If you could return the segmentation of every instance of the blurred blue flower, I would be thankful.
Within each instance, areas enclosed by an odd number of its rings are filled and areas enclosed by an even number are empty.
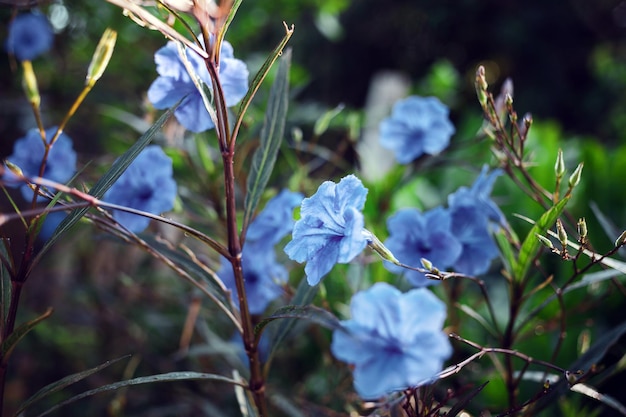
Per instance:
[[[420,267],[420,259],[424,258],[432,262],[433,266],[441,270],[451,267],[461,254],[462,250],[462,245],[452,232],[452,219],[448,210],[440,206],[424,213],[416,209],[402,209],[388,219],[387,224],[390,235],[384,245],[395,255],[398,260],[404,264],[415,267]],[[439,281],[427,279],[421,272],[406,269],[385,261],[384,266],[391,272],[403,274],[411,284],[418,287],[435,284]]]
[[[492,260],[498,256],[499,252],[489,231],[488,220],[483,211],[481,211],[479,206],[456,206],[450,209],[452,218],[452,232],[455,237],[462,245],[462,251],[460,255],[453,265],[454,271],[468,275],[479,275],[484,273],[488,270]]]
[[[404,294],[397,289],[385,283],[377,283],[369,289],[358,293],[353,297],[350,305],[351,319],[342,322],[344,329],[334,330],[330,349],[336,358],[354,366],[354,385],[357,392],[362,399],[375,399],[394,391],[431,383],[442,368],[444,361],[451,356],[452,350],[449,340],[442,330],[446,315],[446,308],[444,303],[426,289],[414,289]]]
[[[456,191],[448,196],[448,204],[450,208],[459,207],[477,207],[479,212],[483,213],[490,221],[501,224],[505,224],[506,220],[503,214],[496,204],[492,201],[490,197],[495,181],[503,172],[499,169],[494,170],[489,173],[488,165],[484,165],[479,176],[475,181],[471,188],[465,187],[461,187]]]
[[[172,160],[163,151],[158,145],[152,145],[145,148],[135,159],[107,192],[103,198],[106,202],[156,214],[172,210],[177,191],[177,186],[173,176]],[[150,219],[142,216],[117,210],[113,210],[115,220],[132,232],[139,233],[148,227]]]
[[[276,196],[268,201],[263,209],[256,217],[250,225],[247,231],[246,237],[246,241],[262,241],[269,246],[273,246],[282,240],[282,238],[291,232],[294,224],[293,215],[294,208],[301,204],[303,197],[301,193],[283,190]]]
[[[30,61],[49,50],[53,43],[53,33],[52,28],[46,17],[39,13],[24,13],[16,16],[14,20],[9,24],[8,31],[8,36],[6,42],[6,50],[20,61]]]
[[[185,97],[174,113],[179,123],[192,132],[201,132],[213,128],[214,124],[195,85],[178,53],[178,48],[174,42],[170,41],[155,53],[155,61],[159,76],[148,89],[148,100],[158,109],[169,108],[181,99]],[[234,58],[232,45],[224,40],[221,50],[219,75],[227,106],[232,106],[238,103],[245,95],[248,89],[248,70],[244,62]],[[208,86],[212,85],[209,73],[202,58],[194,52],[187,50],[186,56],[197,76]]]
[[[293,229],[292,240],[285,246],[285,251],[290,259],[300,262],[307,262],[305,269],[308,283],[313,286],[319,283],[322,277],[328,273],[336,263],[348,263],[362,251],[368,243],[364,233],[364,220],[361,211],[366,200],[367,190],[358,178],[353,175],[348,175],[337,184],[330,181],[323,182],[314,195],[303,200],[301,206],[301,218],[296,223]]]
[[[392,111],[392,115],[381,122],[380,129],[380,144],[384,147],[393,151],[398,162],[406,165],[424,154],[434,155],[444,150],[449,144],[450,138],[456,130],[448,118],[449,109],[435,97],[425,97],[411,96],[395,104]]]
[[[48,213],[39,232],[38,238],[44,241],[48,240],[59,225],[67,216],[67,213],[60,211],[56,211]]]
[[[239,332],[235,332],[231,338],[230,343],[234,345],[234,352],[246,369],[249,369],[249,362],[247,354],[246,354],[242,336]],[[259,353],[259,358],[262,363],[265,363],[269,357],[271,346],[269,334],[267,328],[262,334],[259,341],[257,348]]]
[[[283,294],[282,286],[288,279],[288,273],[284,266],[276,262],[273,246],[267,245],[263,242],[246,242],[242,251],[242,266],[244,273],[245,287],[250,314],[261,314],[271,302]],[[226,259],[221,257],[221,267],[217,274],[223,282],[232,292],[232,297],[238,307],[239,304],[232,266]]]
[[[76,154],[72,146],[72,140],[62,132],[49,151],[45,168],[42,178],[64,184],[69,181],[76,172]],[[45,151],[44,145],[38,129],[32,129],[27,132],[26,136],[17,140],[14,145],[13,154],[6,159],[16,165],[22,170],[24,176],[31,177],[39,176],[40,169]],[[19,187],[24,198],[30,201],[33,196],[33,190],[22,182],[18,182],[14,174],[6,169],[3,179],[9,187]],[[45,131],[48,144],[57,131],[57,127],[51,127]],[[44,197],[38,196],[37,201],[45,201]]]

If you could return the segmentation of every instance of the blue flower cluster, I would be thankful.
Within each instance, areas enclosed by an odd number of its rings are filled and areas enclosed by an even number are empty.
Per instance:
[[[63,184],[69,181],[76,172],[76,163],[77,157],[72,145],[72,141],[65,133],[61,133],[50,149],[47,158],[43,178]],[[38,129],[32,129],[27,132],[26,136],[17,140],[14,145],[13,152],[7,159],[22,170],[24,177],[38,177],[45,152],[44,144]],[[22,182],[17,182],[15,176],[10,171],[6,169],[3,179],[8,186],[19,187],[24,199],[29,200],[33,199],[33,190],[27,185]],[[52,139],[57,130],[57,126],[45,130],[47,144]],[[44,197],[38,196],[37,201],[45,201]]]
[[[353,175],[348,175],[337,184],[330,181],[323,182],[314,195],[302,201],[301,210],[301,219],[296,222],[292,234],[292,241],[287,244],[285,251],[290,259],[301,263],[306,262],[305,271],[308,283],[313,286],[319,283],[322,277],[328,273],[336,263],[348,263],[360,253],[369,242],[364,231],[364,219],[361,211],[366,200],[367,190],[358,178]]]
[[[158,145],[152,145],[145,148],[135,159],[107,192],[104,197],[104,201],[114,204],[156,214],[171,210],[174,206],[177,190],[177,186],[173,176],[172,160],[163,151]],[[113,214],[115,220],[132,232],[137,233],[141,232],[148,227],[150,219],[142,216],[114,209]]]
[[[449,340],[442,330],[446,315],[445,304],[427,289],[415,289],[403,294],[397,289],[385,283],[378,283],[367,290],[356,294],[350,303],[351,319],[342,322],[343,328],[333,331],[331,350],[336,358],[353,366],[354,385],[357,392],[363,399],[375,399],[391,392],[431,383],[442,368],[444,361],[450,357],[452,350]]]
[[[448,108],[435,97],[425,97],[411,96],[395,104],[390,117],[382,121],[380,127],[380,144],[384,147],[393,151],[398,162],[406,165],[424,154],[435,155],[444,150],[449,144],[450,138],[456,130],[448,118]]]
[[[293,209],[299,205],[303,198],[302,194],[284,190],[275,197],[268,201],[264,208],[249,226],[245,243],[242,253],[242,266],[244,274],[245,287],[250,313],[255,314],[262,314],[269,304],[283,293],[282,286],[288,279],[288,273],[285,267],[276,261],[274,246],[284,238],[293,229]],[[220,269],[217,273],[227,287],[236,295],[236,288],[232,266],[226,259],[222,257]]]
[[[489,226],[491,222],[500,223],[504,222],[504,215],[490,198],[494,182],[501,172],[497,169],[489,173],[486,165],[472,188],[462,187],[448,197],[448,208],[438,207],[424,213],[416,209],[403,209],[388,219],[389,238],[385,242],[385,246],[392,251],[400,262],[413,266],[419,266],[421,258],[427,259],[437,268],[441,270],[452,268],[458,272],[469,275],[480,275],[487,271],[492,261],[499,253],[491,235]],[[411,284],[418,287],[433,284],[438,282],[426,278],[424,274],[417,271],[405,269],[386,261],[384,266],[392,272],[403,274]]]
[[[148,100],[158,109],[166,109],[183,99],[174,114],[181,125],[193,132],[202,132],[214,128],[214,123],[206,108],[201,95],[188,72],[179,54],[177,45],[171,41],[155,53],[155,60],[159,77],[153,82],[148,91]],[[248,89],[248,70],[244,62],[234,57],[232,46],[227,41],[223,41],[220,56],[219,77],[227,105],[232,106],[238,103],[245,95]],[[212,85],[211,79],[203,59],[195,53],[186,50],[186,57],[197,76],[208,86]]]
[[[52,28],[46,17],[39,13],[24,13],[16,16],[14,20],[9,24],[8,31],[8,35],[5,46],[7,51],[15,56],[20,61],[30,61],[49,50],[53,43],[53,33]]]

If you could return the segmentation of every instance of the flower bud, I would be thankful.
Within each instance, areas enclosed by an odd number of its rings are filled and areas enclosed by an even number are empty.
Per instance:
[[[551,240],[539,234],[536,234],[536,236],[544,246],[553,251],[554,247]]]
[[[364,229],[362,232],[364,237],[367,241],[368,246],[377,253],[385,260],[391,262],[396,265],[401,265],[400,261],[398,261],[390,250],[384,246],[382,242],[372,233],[369,231]]]
[[[487,107],[487,93],[488,85],[486,81],[485,74],[485,70],[482,65],[477,68],[475,83],[475,87],[479,102],[484,109],[488,108]]]
[[[430,271],[434,270],[433,269],[433,265],[432,262],[427,259],[423,258],[421,258],[420,261],[422,266],[426,269]]]
[[[22,61],[22,66],[24,71],[23,78],[23,87],[26,95],[29,101],[34,107],[39,108],[41,100],[39,94],[37,81],[32,65],[31,61]]]
[[[23,177],[23,173],[22,169],[18,166],[14,164],[7,160],[6,159],[5,163],[8,169],[14,174],[19,177]]]
[[[93,86],[96,82],[103,74],[111,58],[116,42],[117,32],[109,28],[107,28],[104,32],[96,48],[89,66],[86,81],[86,85]]]
[[[526,139],[529,130],[532,124],[532,116],[530,113],[526,113],[523,118],[521,123],[520,130],[520,136],[522,141]]]
[[[580,239],[586,239],[587,235],[588,232],[585,218],[580,218],[578,221],[577,226],[578,232]]]
[[[559,149],[558,152],[556,161],[554,169],[555,170],[555,174],[558,179],[562,178],[565,172],[565,167],[564,162],[563,153],[562,149]]]
[[[563,247],[566,247],[568,242],[568,236],[566,231],[561,220],[557,218],[556,222],[556,226],[558,238],[560,242]]]
[[[582,173],[582,171],[584,163],[581,162],[577,167],[570,177],[569,180],[569,184],[571,188],[577,186],[580,181]]]

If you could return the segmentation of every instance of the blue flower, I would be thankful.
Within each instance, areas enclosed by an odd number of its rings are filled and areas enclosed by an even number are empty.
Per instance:
[[[453,265],[462,252],[462,245],[451,231],[452,219],[449,212],[442,207],[438,207],[422,214],[418,209],[403,209],[388,219],[387,224],[390,235],[384,245],[395,255],[398,260],[404,264],[415,267],[419,267],[421,258],[429,260],[436,268],[443,270]],[[438,282],[427,278],[420,272],[406,269],[385,261],[384,266],[392,272],[404,274],[411,284],[418,287],[434,284]]]
[[[148,100],[158,109],[169,108],[181,99],[185,97],[174,113],[178,121],[187,129],[194,132],[201,132],[213,128],[214,124],[204,104],[202,98],[179,55],[178,48],[174,42],[170,41],[155,53],[155,60],[159,77],[153,82],[148,91]],[[219,75],[227,106],[232,106],[238,103],[247,93],[248,85],[248,71],[244,62],[234,58],[232,46],[228,42],[224,41],[221,49]],[[202,81],[210,87],[212,85],[209,73],[202,58],[192,51],[187,50],[186,55],[196,74]]]
[[[367,191],[358,178],[353,175],[348,175],[337,184],[330,181],[323,182],[314,195],[303,200],[301,206],[301,219],[297,221],[293,229],[292,240],[285,246],[285,251],[290,259],[300,262],[307,262],[305,269],[308,283],[313,286],[319,283],[322,277],[328,273],[336,263],[348,263],[364,249],[368,242],[364,234],[364,220],[361,211],[364,207]]]
[[[281,239],[292,231],[294,223],[293,216],[293,212],[294,208],[301,204],[303,197],[301,193],[283,190],[276,196],[268,201],[265,207],[256,217],[247,230],[246,241],[260,241],[264,242],[269,246],[277,244]]]
[[[436,374],[441,371],[444,361],[451,356],[452,350],[449,340],[442,330],[446,315],[446,305],[426,289],[414,289],[404,294],[387,283],[377,283],[368,290],[358,293],[353,297],[350,305],[351,319],[342,322],[344,329],[334,330],[330,349],[336,358],[354,366],[354,385],[357,392],[363,399],[376,399],[388,393],[430,383],[436,378]]]
[[[247,370],[249,368],[249,361],[245,349],[243,342],[242,336],[239,332],[235,332],[231,338],[229,342],[233,345],[233,350],[237,357]],[[259,358],[262,363],[265,363],[269,357],[271,349],[271,342],[267,328],[262,334],[259,341],[257,348],[259,353]]]
[[[505,224],[506,220],[503,214],[496,204],[492,201],[490,197],[495,181],[503,172],[499,169],[494,170],[488,173],[488,166],[484,165],[479,176],[475,181],[471,188],[465,187],[461,187],[456,191],[448,196],[448,203],[449,207],[477,207],[479,211],[491,221],[500,224]]]
[[[76,172],[76,154],[72,147],[72,140],[62,132],[49,151],[44,172],[42,177],[58,183],[67,183]],[[18,166],[26,177],[38,177],[45,151],[44,145],[38,129],[32,129],[27,132],[26,136],[17,140],[14,145],[13,154],[6,159]],[[3,178],[8,186],[20,186],[20,190],[25,200],[31,200],[33,196],[33,190],[22,182],[18,182],[13,174],[7,170]],[[48,144],[57,131],[57,127],[51,127],[45,131]],[[44,197],[38,196],[37,201],[44,201]]]
[[[261,314],[267,308],[268,304],[283,294],[282,284],[288,281],[288,273],[284,266],[276,262],[275,253],[271,245],[267,245],[263,242],[247,242],[242,252],[242,266],[244,274],[245,287],[250,314]],[[238,306],[237,293],[232,265],[222,256],[220,269],[217,273],[227,288],[231,289],[233,298]]]
[[[53,33],[52,28],[45,16],[39,13],[26,13],[17,15],[13,21],[9,24],[8,33],[8,37],[6,41],[6,50],[13,55],[20,61],[31,61],[51,48],[53,41]]]
[[[107,192],[104,197],[104,201],[114,204],[156,214],[172,210],[177,191],[177,185],[173,178],[172,160],[163,151],[158,145],[152,145],[145,148],[135,159]],[[149,226],[150,219],[142,216],[117,210],[114,210],[113,215],[118,222],[132,232],[139,233]]]
[[[48,213],[39,232],[38,238],[44,241],[48,240],[52,235],[61,222],[67,217],[67,213],[60,211],[57,211]]]
[[[394,151],[397,161],[402,164],[407,164],[424,154],[434,155],[440,153],[449,145],[450,139],[455,130],[448,117],[449,109],[435,97],[425,97],[412,96],[394,104],[391,117],[382,121],[380,127],[380,144],[384,147]]]
[[[462,251],[460,255],[453,265],[455,271],[468,275],[479,275],[484,273],[488,270],[492,260],[498,256],[499,252],[490,233],[487,218],[478,206],[457,206],[450,209],[452,218],[452,232],[455,237],[462,245]]]

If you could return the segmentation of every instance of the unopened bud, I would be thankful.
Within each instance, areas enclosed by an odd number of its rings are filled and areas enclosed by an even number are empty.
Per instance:
[[[565,229],[561,220],[557,218],[556,222],[556,226],[558,238],[562,246],[565,247],[567,246],[568,238],[567,233]]]
[[[615,242],[615,247],[620,246],[625,243],[626,239],[626,231],[622,232],[620,236],[619,236]]]
[[[23,172],[20,167],[7,160],[5,163],[8,169],[14,174],[19,177],[23,177]]]
[[[562,149],[559,149],[558,152],[556,161],[554,169],[555,170],[555,174],[558,179],[562,178],[565,172],[565,167],[563,153]]]
[[[582,239],[586,239],[588,231],[586,222],[585,218],[580,218],[578,221],[577,226],[579,237]]]
[[[29,101],[33,107],[39,108],[41,100],[38,88],[37,80],[33,69],[31,61],[22,61],[22,65],[24,73],[23,76],[23,87],[26,95]]]
[[[488,85],[486,81],[485,74],[485,70],[482,65],[478,67],[476,72],[475,87],[477,95],[479,102],[483,108],[483,109],[487,109],[487,104],[488,98],[487,93]]]
[[[427,259],[423,258],[421,258],[420,261],[422,266],[426,269],[430,271],[432,271],[433,270],[433,266],[432,262]]]
[[[584,164],[581,162],[577,167],[570,177],[569,180],[569,184],[571,188],[573,188],[579,184],[581,178],[583,166]]]
[[[513,99],[512,95],[508,94],[505,94],[505,104],[507,111],[512,112],[513,110]]]
[[[102,75],[107,67],[113,52],[116,42],[117,32],[109,28],[107,28],[104,32],[96,48],[89,66],[86,81],[86,85],[93,86]]]
[[[532,124],[532,116],[530,113],[526,113],[523,118],[521,123],[520,124],[520,138],[523,142],[526,139],[530,128]]]
[[[536,234],[536,236],[544,246],[553,251],[554,247],[551,240],[539,234]]]
[[[367,241],[368,246],[377,253],[385,260],[391,262],[396,265],[401,265],[400,261],[398,261],[390,250],[384,246],[382,242],[372,233],[365,229],[361,232]]]

